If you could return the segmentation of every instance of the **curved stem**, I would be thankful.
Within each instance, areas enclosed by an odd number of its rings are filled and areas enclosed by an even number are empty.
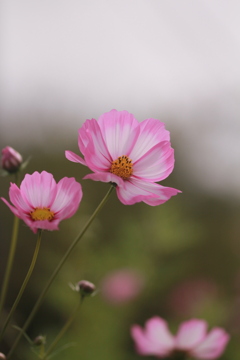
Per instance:
[[[0,316],[4,305],[7,292],[8,288],[9,280],[11,273],[13,262],[15,255],[16,248],[18,235],[19,223],[20,219],[19,218],[15,216],[14,218],[12,235],[11,240],[10,250],[7,263],[6,270],[1,291],[0,300]],[[18,173],[16,173],[15,176],[15,182],[18,186]]]
[[[2,340],[3,336],[8,325],[20,300],[27,285],[32,273],[35,266],[41,242],[41,237],[42,231],[39,230],[38,232],[38,236],[35,249],[33,256],[32,261],[30,265],[29,269],[21,287],[16,299],[9,313],[0,335],[0,341]]]
[[[42,359],[41,357],[42,360],[47,360],[48,359],[48,355],[52,352],[58,343],[59,341],[68,329],[71,324],[75,318],[81,303],[83,302],[79,302],[75,308],[71,315],[61,330],[56,337],[53,342],[48,349],[44,355]]]
[[[7,359],[9,359],[14,351],[21,337],[26,330],[30,324],[37,311],[41,304],[49,288],[54,280],[67,259],[74,248],[85,233],[99,212],[105,204],[107,201],[110,195],[115,187],[116,186],[112,185],[111,186],[107,193],[85,225],[81,232],[78,235],[70,246],[60,262],[59,263],[52,275],[49,279],[45,287],[39,297],[25,323],[23,326],[22,330],[19,334],[14,343],[7,357]]]

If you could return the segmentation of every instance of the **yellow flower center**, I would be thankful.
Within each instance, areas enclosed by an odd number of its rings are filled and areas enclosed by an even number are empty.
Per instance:
[[[129,178],[132,175],[133,171],[132,164],[132,160],[127,157],[127,156],[124,155],[117,158],[117,159],[113,161],[111,165],[110,172],[120,177],[125,180]]]
[[[51,221],[54,217],[54,212],[50,211],[50,209],[48,208],[37,208],[30,212],[30,214],[31,218],[35,221],[41,221],[46,220]]]

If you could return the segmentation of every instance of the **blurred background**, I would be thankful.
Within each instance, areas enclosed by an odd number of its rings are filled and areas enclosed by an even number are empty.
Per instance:
[[[86,301],[73,325],[59,345],[75,343],[58,355],[59,359],[139,359],[130,336],[130,326],[135,323],[143,325],[147,319],[155,315],[165,318],[174,333],[180,322],[194,317],[206,319],[210,326],[223,326],[231,335],[231,340],[222,359],[237,358],[240,354],[240,238],[240,163],[240,120],[240,30],[239,17],[240,5],[237,0],[181,0],[87,0],[50,0],[34,1],[1,0],[0,5],[0,122],[0,147],[11,146],[21,153],[25,159],[32,156],[26,172],[47,170],[52,173],[57,181],[64,176],[73,176],[82,184],[84,195],[80,208],[74,217],[61,223],[59,232],[45,232],[37,265],[17,312],[13,323],[21,326],[45,283],[75,236],[108,190],[107,184],[81,179],[89,170],[65,159],[64,150],[72,150],[78,154],[77,131],[86,119],[97,118],[103,113],[113,109],[130,111],[140,121],[151,117],[163,121],[170,132],[176,160],[174,172],[162,184],[180,189],[183,193],[161,206],[151,207],[144,204],[125,206],[113,195],[67,262],[54,283],[28,332],[32,340],[39,334],[46,335],[49,345],[65,322],[77,300],[77,294],[72,291],[68,284],[84,279],[94,282],[99,290],[96,296]],[[5,312],[10,309],[29,266],[37,237],[21,222],[17,252]],[[0,280],[2,281],[7,259],[13,219],[9,209],[0,202]],[[24,338],[13,359],[28,360],[35,358]],[[0,351],[6,352],[18,332],[10,328]],[[10,178],[0,178],[0,196],[7,198]]]

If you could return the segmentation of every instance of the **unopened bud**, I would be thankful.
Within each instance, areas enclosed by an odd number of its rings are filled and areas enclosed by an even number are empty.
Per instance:
[[[0,360],[6,360],[6,356],[2,353],[0,353]]]
[[[34,345],[39,346],[44,345],[46,342],[46,337],[41,335],[40,335],[36,337],[33,342]]]
[[[10,173],[13,173],[18,171],[22,163],[22,156],[15,150],[12,147],[8,146],[2,149],[1,165],[3,169]]]
[[[84,280],[83,280],[78,283],[78,287],[79,291],[82,296],[89,296],[93,294],[96,289],[95,285],[92,283],[88,281]]]

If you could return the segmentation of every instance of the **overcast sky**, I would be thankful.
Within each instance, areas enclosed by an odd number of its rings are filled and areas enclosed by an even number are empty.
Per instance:
[[[0,84],[1,148],[27,135],[28,143],[41,140],[45,133],[58,124],[61,116],[61,131],[72,132],[87,118],[97,117],[113,108],[131,111],[139,121],[153,116],[167,123],[167,127],[178,131],[185,148],[186,164],[194,179],[212,190],[240,196],[240,140],[240,4],[238,0],[96,0],[0,0]],[[36,132],[43,135],[35,139],[28,136]]]

